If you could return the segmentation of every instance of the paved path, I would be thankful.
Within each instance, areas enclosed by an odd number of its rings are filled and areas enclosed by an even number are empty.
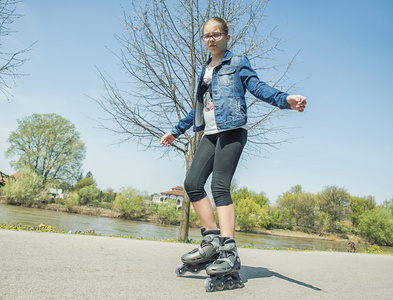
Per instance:
[[[278,251],[239,248],[239,252],[243,266],[241,272],[246,288],[230,291],[207,293],[204,290],[205,273],[177,278],[173,270],[179,263],[181,254],[192,249],[195,245],[136,240],[106,237],[0,230],[0,299],[165,299],[328,299],[392,299],[393,291],[393,256],[343,253]]]

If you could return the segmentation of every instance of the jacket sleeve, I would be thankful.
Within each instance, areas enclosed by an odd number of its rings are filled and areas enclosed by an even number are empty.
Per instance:
[[[252,67],[246,55],[241,56],[239,75],[244,87],[253,95],[257,98],[274,106],[278,107],[282,109],[291,109],[291,108],[286,100],[288,94],[270,86],[264,82],[260,80],[256,72]]]
[[[194,107],[188,114],[185,118],[181,119],[177,125],[172,129],[171,133],[176,139],[193,125],[194,115],[194,109],[195,111]]]

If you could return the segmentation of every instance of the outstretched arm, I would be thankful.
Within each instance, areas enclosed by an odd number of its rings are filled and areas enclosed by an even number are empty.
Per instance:
[[[299,112],[303,112],[305,108],[307,103],[306,101],[306,97],[305,97],[301,95],[288,95],[286,99],[292,110],[295,110]]]

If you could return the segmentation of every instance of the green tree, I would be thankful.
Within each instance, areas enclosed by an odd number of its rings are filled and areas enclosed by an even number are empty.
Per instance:
[[[336,186],[328,186],[330,187],[325,187],[323,191],[317,195],[318,201],[319,206],[321,211],[329,216],[330,224],[329,223],[330,230],[338,230],[338,222],[345,220],[349,220],[349,214],[350,210],[349,205],[351,196],[348,194],[344,188],[340,188]]]
[[[271,221],[269,216],[267,203],[262,206],[257,203],[252,199],[248,198],[243,198],[238,201],[238,205],[236,207],[236,213],[237,217],[236,221],[241,230],[246,231],[252,231],[256,228],[261,228],[259,227],[267,228]]]
[[[311,226],[315,225],[316,220],[317,216],[317,203],[316,196],[312,194],[308,193],[304,193],[300,185],[296,185],[289,191],[280,196],[277,201],[277,206],[281,214],[281,220],[289,225],[304,226]]]
[[[360,216],[368,210],[374,209],[376,207],[376,203],[373,197],[372,196],[369,196],[365,197],[350,197],[351,219],[354,226],[358,226],[358,224]]]
[[[4,187],[2,188],[3,194],[7,202],[7,203],[28,206],[37,205],[47,198],[47,195],[44,189],[43,179],[38,175],[30,170],[29,168],[26,168],[21,171],[17,173],[15,179],[11,178],[8,178]]]
[[[247,187],[243,187],[238,189],[234,189],[232,192],[232,199],[235,206],[237,206],[239,201],[246,198],[250,198],[251,199],[260,206],[262,207],[268,204],[269,200],[265,194],[266,193],[260,192],[262,193],[257,193],[253,191],[249,191]]]
[[[273,206],[269,207],[269,215],[271,219],[271,222],[267,228],[287,228],[285,229],[292,227],[292,226],[285,222],[284,223],[284,218],[281,211],[278,207],[279,206]]]
[[[296,215],[296,197],[292,194],[288,192],[287,192],[277,198],[277,207],[280,213],[280,216],[281,222],[285,223],[290,226],[294,225],[295,224],[297,220]]]
[[[75,181],[81,172],[81,163],[85,156],[86,149],[84,143],[80,140],[80,136],[75,127],[71,122],[56,114],[35,114],[18,121],[18,128],[12,132],[7,140],[10,146],[6,152],[6,158],[16,157],[16,159],[11,161],[11,165],[18,170],[28,167],[43,178],[44,183],[49,179],[67,182]]]
[[[95,182],[93,178],[89,177],[86,177],[81,179],[74,185],[74,189],[77,190],[78,190],[87,186],[94,185],[95,185]]]
[[[392,216],[386,208],[382,207],[378,207],[371,210],[368,210],[360,216],[359,221],[359,225],[358,227],[361,231],[362,236],[366,237],[371,243],[381,245],[393,245],[393,220]]]
[[[389,211],[392,216],[393,216],[393,197],[389,200],[385,200],[383,204],[383,208],[384,207]]]
[[[262,23],[266,17],[265,10],[269,0],[247,0],[191,1],[187,0],[171,1],[154,0],[150,1],[131,0],[131,10],[124,13],[125,32],[117,37],[121,50],[118,56],[121,64],[131,81],[126,90],[103,73],[101,77],[105,90],[105,95],[100,99],[95,100],[108,115],[107,123],[101,125],[105,128],[121,135],[121,140],[134,142],[147,149],[158,146],[160,138],[177,124],[194,106],[196,102],[195,95],[197,79],[200,67],[209,54],[200,37],[203,24],[212,16],[219,16],[227,20],[237,30],[232,36],[229,48],[253,56],[255,66],[259,66],[265,73],[271,71],[271,78],[278,78],[271,85],[284,89],[293,60],[286,66],[269,65],[271,58],[282,42],[278,39],[274,39],[275,28],[268,31]],[[262,147],[277,144],[269,135],[284,130],[273,126],[271,120],[280,115],[278,110],[250,96],[248,104],[249,136],[246,152],[259,153]],[[174,150],[184,156],[187,173],[201,139],[202,133],[193,134],[185,133],[166,151]],[[182,204],[182,215],[179,232],[179,240],[184,241],[188,240],[190,202],[186,192]]]
[[[79,201],[81,205],[98,206],[98,198],[100,190],[93,184],[85,186],[78,190]]]
[[[144,207],[143,198],[140,194],[139,191],[131,187],[125,187],[127,188],[122,188],[116,196],[115,200],[114,200],[111,208],[121,213],[124,218],[129,219],[138,219],[142,217],[145,208]]]

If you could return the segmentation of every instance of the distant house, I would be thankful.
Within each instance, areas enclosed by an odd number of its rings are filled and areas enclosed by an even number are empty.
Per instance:
[[[181,207],[183,199],[184,193],[184,187],[180,186],[179,186],[172,188],[170,191],[162,192],[158,195],[156,195],[154,196],[152,201],[155,203],[162,203],[169,199],[171,199],[176,200],[178,209],[180,207]]]
[[[6,181],[9,177],[14,178],[15,178],[16,173],[10,176],[5,174],[6,173],[2,173],[0,170],[0,187],[4,185]]]
[[[60,198],[64,199],[64,191],[61,189],[59,189],[49,188],[47,194],[52,197],[55,198]]]

